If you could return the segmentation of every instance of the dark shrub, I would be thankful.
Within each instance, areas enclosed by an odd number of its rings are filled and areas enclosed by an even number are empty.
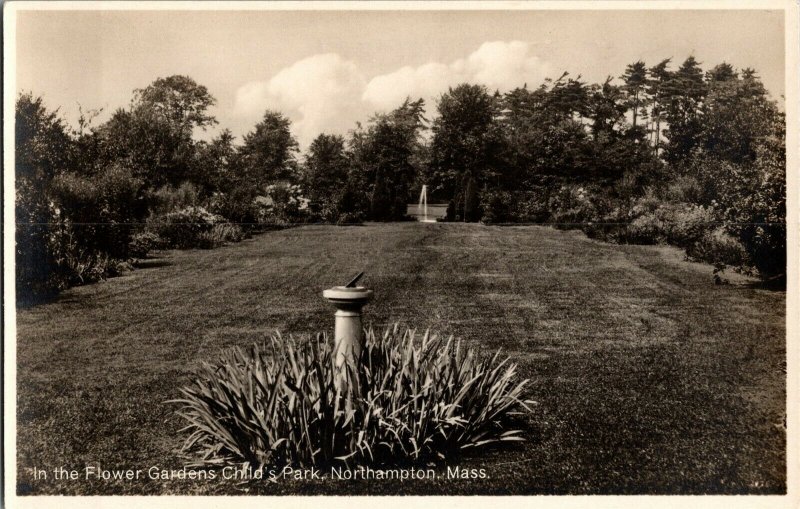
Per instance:
[[[53,183],[54,199],[65,221],[71,225],[72,233],[77,247],[88,252],[107,253],[111,258],[125,259],[129,257],[128,248],[142,213],[140,195],[141,181],[132,177],[130,171],[122,165],[114,164],[95,175],[84,176],[73,173],[66,173],[58,176]]]
[[[450,200],[447,207],[446,211],[445,220],[449,222],[455,221],[457,213],[456,210],[456,205],[454,200]]]
[[[355,213],[344,213],[340,215],[336,223],[338,225],[343,225],[354,224],[358,225],[362,224],[366,217],[364,213],[353,212]]]
[[[379,169],[377,173],[376,179],[371,197],[370,206],[370,210],[371,218],[378,221],[385,221],[391,219],[392,205],[391,195],[385,179],[383,170]]]
[[[511,192],[491,190],[483,193],[481,197],[481,208],[483,212],[481,221],[488,224],[510,222],[515,220],[512,208],[513,199]]]
[[[464,209],[464,217],[466,221],[471,222],[478,221],[481,217],[480,200],[477,187],[477,184],[474,178],[470,176],[470,177],[466,179]]]

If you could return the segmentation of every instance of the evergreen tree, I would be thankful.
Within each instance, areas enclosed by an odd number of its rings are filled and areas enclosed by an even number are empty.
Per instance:
[[[702,130],[701,108],[707,92],[707,88],[703,78],[703,73],[698,62],[690,55],[676,72],[671,74],[669,79],[663,86],[666,119],[669,127],[665,134],[668,140],[665,152],[665,157],[668,162],[679,167],[679,171],[685,171],[687,162],[693,150],[699,143]]]
[[[637,121],[640,110],[647,113],[643,106],[646,102],[645,98],[647,87],[647,67],[643,61],[638,61],[628,65],[625,72],[621,77],[624,83],[624,89],[628,95],[629,103],[629,107],[632,112],[632,127],[634,131],[637,129]]]
[[[653,140],[654,152],[656,156],[660,155],[662,123],[664,106],[663,101],[665,84],[669,81],[671,74],[668,68],[671,59],[665,59],[648,70],[649,74],[649,78],[647,84],[647,92],[651,98],[651,117],[653,124]]]

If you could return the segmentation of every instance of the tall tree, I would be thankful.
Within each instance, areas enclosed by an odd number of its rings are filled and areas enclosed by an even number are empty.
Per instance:
[[[480,185],[485,181],[494,167],[497,145],[496,132],[492,129],[497,113],[497,100],[488,93],[485,87],[479,85],[461,84],[441,96],[437,105],[438,117],[433,123],[433,137],[431,147],[432,169],[435,180],[433,184],[452,197],[455,203],[464,202],[465,186],[471,176]]]
[[[512,90],[503,97],[499,116],[496,123],[503,129],[504,141],[499,147],[504,155],[502,171],[506,176],[498,186],[510,191],[519,190],[519,184],[538,188],[550,186],[554,180],[562,181],[572,178],[583,178],[588,168],[590,152],[587,142],[588,131],[595,129],[602,130],[603,118],[595,119],[604,115],[617,116],[608,112],[595,111],[598,105],[593,95],[597,90],[589,87],[578,78],[573,80],[566,71],[556,80],[548,80],[535,90],[521,89]]]
[[[666,119],[669,127],[665,134],[668,139],[665,155],[666,160],[674,165],[678,165],[685,171],[687,162],[693,150],[698,144],[702,130],[701,109],[707,90],[700,65],[693,56],[689,56],[683,63],[678,70],[670,75],[670,79],[663,85]]]
[[[205,86],[199,85],[189,76],[174,75],[166,78],[159,78],[144,89],[138,89],[134,91],[134,108],[143,108],[150,109],[155,116],[161,120],[166,121],[174,130],[190,132],[197,128],[204,129],[217,123],[216,119],[206,111],[216,102]]]
[[[740,76],[729,64],[722,64],[715,67],[706,74],[708,92],[702,110],[702,132],[699,138],[699,146],[706,153],[717,159],[738,163],[749,163],[756,159],[756,149],[765,137],[770,136],[775,130],[776,120],[779,116],[777,105],[770,99],[766,90],[760,80],[752,69],[745,69]]]
[[[17,97],[15,112],[15,194],[16,286],[18,299],[27,300],[35,295],[47,293],[53,289],[52,275],[57,263],[49,244],[51,230],[55,227],[57,213],[52,203],[51,186],[53,179],[69,170],[69,155],[71,151],[71,141],[65,124],[55,111],[48,110],[41,97],[34,97],[28,92]]]
[[[424,126],[424,101],[420,99],[413,101],[408,97],[401,106],[386,114],[376,114],[366,129],[360,128],[352,133],[350,143],[353,167],[362,174],[350,180],[365,182],[371,190],[371,210],[375,219],[385,220],[390,219],[396,220],[405,217],[407,204],[412,195],[411,187],[417,180],[423,160],[420,156],[423,151],[420,134]]]
[[[648,70],[649,76],[647,84],[647,92],[651,98],[651,117],[653,124],[653,138],[654,154],[658,156],[660,154],[663,111],[664,107],[663,102],[665,84],[670,80],[671,72],[667,69],[672,59],[665,59]]]
[[[295,181],[298,177],[296,155],[299,150],[297,142],[291,133],[290,129],[291,121],[279,112],[267,110],[262,119],[253,130],[244,136],[243,143],[238,152],[241,169],[252,186],[260,188],[279,180]]]
[[[632,113],[632,125],[634,132],[637,128],[637,119],[641,108],[644,103],[647,81],[647,68],[644,62],[641,60],[627,66],[625,71],[621,78],[624,83],[624,88],[629,98],[629,102]]]
[[[189,179],[201,188],[206,196],[217,192],[228,192],[233,186],[237,184],[235,171],[237,154],[233,136],[230,130],[224,129],[209,142],[202,141],[197,144],[192,172]]]
[[[322,133],[315,138],[309,147],[302,170],[303,174],[302,182],[306,197],[310,200],[309,206],[314,212],[321,213],[328,219],[333,219],[338,212],[336,208],[340,196],[345,192],[348,178],[349,164],[345,149],[344,137]]]
[[[189,178],[195,149],[194,130],[206,128],[218,122],[207,110],[216,103],[205,87],[186,76],[172,76],[156,80],[146,88],[136,90],[129,109],[118,109],[107,122],[96,130],[100,154],[98,164],[102,167],[124,159],[126,166],[132,168],[135,177],[142,179],[146,187],[153,188],[168,184],[177,184]]]
[[[600,138],[604,136],[609,137],[614,136],[624,122],[627,107],[625,98],[622,89],[612,83],[612,78],[608,77],[602,85],[596,85],[592,87],[591,104],[589,115],[592,121],[591,129],[595,141],[599,141]]]

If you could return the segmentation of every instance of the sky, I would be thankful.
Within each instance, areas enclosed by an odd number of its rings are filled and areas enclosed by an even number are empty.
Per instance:
[[[781,101],[784,93],[784,20],[782,11],[674,11],[545,10],[539,11],[25,11],[17,14],[17,90],[43,96],[49,108],[59,107],[63,118],[75,125],[79,109],[105,109],[95,122],[103,122],[116,108],[128,106],[134,89],[142,88],[158,78],[181,73],[206,86],[217,102],[211,111],[220,124],[200,137],[209,138],[225,127],[238,137],[252,130],[267,109],[280,111],[292,120],[292,130],[304,149],[319,132],[346,134],[359,121],[366,122],[374,112],[395,109],[406,96],[425,98],[429,116],[434,115],[436,98],[460,82],[480,83],[503,92],[524,84],[536,88],[546,77],[557,78],[565,70],[590,82],[602,82],[608,75],[618,77],[629,64],[641,59],[649,66],[671,57],[673,70],[691,54],[707,69],[724,61],[737,68],[754,67],[774,99]]]

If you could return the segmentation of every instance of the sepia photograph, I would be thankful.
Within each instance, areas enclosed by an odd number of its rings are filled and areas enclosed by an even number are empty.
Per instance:
[[[4,237],[5,495],[13,503],[56,503],[45,496],[129,496],[228,496],[226,506],[253,496],[327,496],[524,496],[637,495],[744,495],[736,503],[797,508],[795,419],[792,322],[796,274],[795,200],[797,132],[797,7],[796,2],[672,4],[665,2],[252,2],[16,2],[4,5]]]

